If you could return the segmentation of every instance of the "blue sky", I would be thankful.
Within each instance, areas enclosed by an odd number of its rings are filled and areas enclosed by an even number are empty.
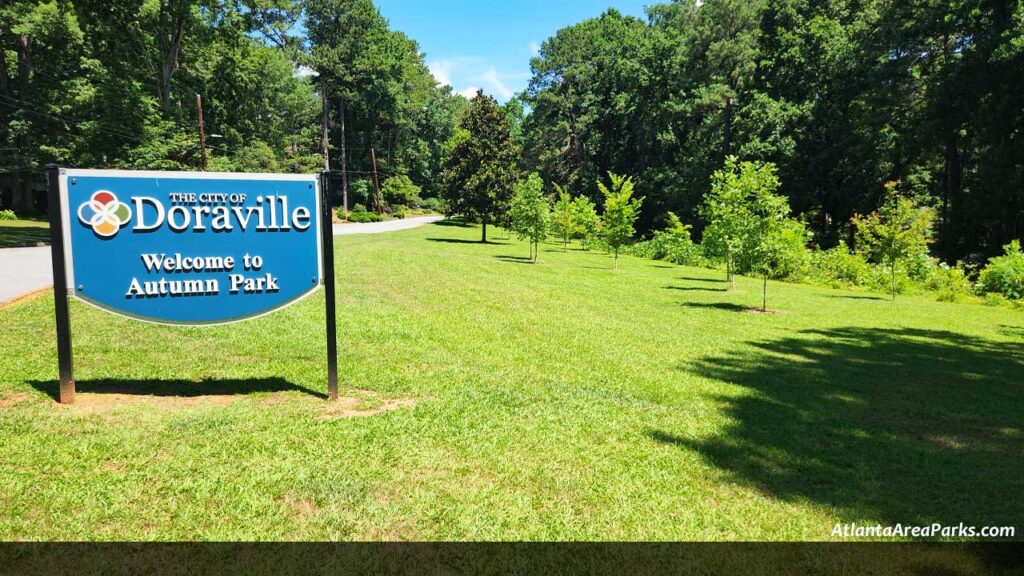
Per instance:
[[[442,83],[450,84],[455,91],[467,94],[479,88],[503,102],[527,86],[529,79],[529,61],[541,43],[559,29],[600,14],[610,6],[626,14],[644,17],[643,7],[657,0],[374,0],[377,6],[390,23],[391,28],[403,32],[418,43],[434,76]]]

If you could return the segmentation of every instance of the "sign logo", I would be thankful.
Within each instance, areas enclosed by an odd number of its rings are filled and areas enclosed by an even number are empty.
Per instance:
[[[120,202],[115,194],[106,190],[99,190],[92,194],[89,200],[80,205],[78,212],[78,216],[81,222],[92,228],[96,235],[106,238],[113,237],[123,225],[127,224],[132,215],[130,207],[126,203]]]

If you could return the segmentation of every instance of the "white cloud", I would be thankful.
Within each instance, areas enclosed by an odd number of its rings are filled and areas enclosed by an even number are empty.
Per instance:
[[[536,56],[539,54],[540,50],[540,45],[535,41],[531,41],[529,46],[530,52],[532,56]]]
[[[458,92],[458,94],[462,95],[468,99],[472,99],[476,94],[479,88],[474,86],[470,86],[465,89]]]
[[[481,77],[482,81],[486,83],[490,88],[500,99],[505,100],[510,99],[515,93],[503,83],[495,67],[491,67],[486,70]]]
[[[451,74],[453,66],[453,62],[446,60],[442,60],[440,61],[435,61],[428,64],[428,69],[429,71],[440,85],[451,85]]]
[[[316,75],[316,71],[312,68],[304,65],[299,65],[296,69],[295,73],[297,77],[304,78]]]

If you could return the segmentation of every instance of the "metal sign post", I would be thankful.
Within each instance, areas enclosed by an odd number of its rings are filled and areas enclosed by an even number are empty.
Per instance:
[[[48,193],[48,207],[51,241],[51,257],[53,274],[59,378],[59,403],[70,404],[75,402],[75,382],[73,372],[71,333],[68,300],[68,291],[65,260],[64,232],[62,220],[62,203],[59,180],[61,171],[58,165],[50,164],[46,167]]]
[[[328,400],[335,401],[338,397],[337,364],[336,313],[333,238],[333,228],[332,207],[333,189],[330,183],[329,173],[325,171],[320,175],[321,203],[322,262],[323,270],[322,276],[325,292],[326,324],[328,372]]]

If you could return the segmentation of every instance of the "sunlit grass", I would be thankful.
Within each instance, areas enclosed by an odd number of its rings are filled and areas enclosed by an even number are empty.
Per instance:
[[[528,245],[507,239],[478,245],[478,229],[433,225],[394,234],[336,237],[341,391],[360,409],[376,409],[402,399],[390,409],[362,417],[337,417],[326,405],[322,298],[312,298],[267,318],[225,327],[176,329],[131,322],[79,304],[72,305],[76,376],[87,403],[67,409],[52,402],[56,365],[51,297],[43,296],[0,310],[5,346],[0,371],[0,539],[829,539],[836,522],[1012,524],[1024,516],[1024,482],[1018,470],[1024,437],[1022,312],[903,296],[894,303],[811,286],[769,284],[769,307],[784,312],[773,316],[745,312],[760,304],[760,281],[740,278],[737,291],[725,292],[722,273],[624,257],[614,271],[609,256],[543,244],[538,264],[523,263]]]

